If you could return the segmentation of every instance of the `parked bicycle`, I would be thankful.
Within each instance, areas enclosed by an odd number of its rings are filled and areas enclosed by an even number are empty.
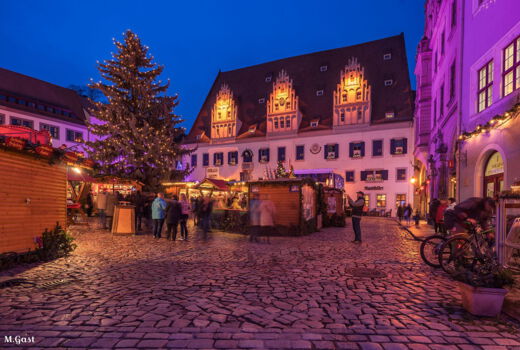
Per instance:
[[[442,246],[447,240],[449,236],[441,234],[436,234],[428,237],[423,240],[420,246],[420,253],[421,257],[426,264],[433,267],[438,268],[442,266],[439,262],[439,253]]]
[[[441,268],[446,272],[452,274],[456,272],[460,268],[473,271],[477,271],[479,266],[487,264],[495,258],[494,245],[494,229],[490,228],[485,230],[479,225],[475,225],[469,222],[466,222],[468,229],[467,233],[456,234],[448,238],[438,249],[438,262]]]

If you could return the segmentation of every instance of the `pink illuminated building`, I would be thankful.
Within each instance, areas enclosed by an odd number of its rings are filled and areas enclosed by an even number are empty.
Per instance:
[[[416,121],[415,155],[421,169],[416,193],[420,193],[424,209],[429,198],[443,198],[454,197],[460,200],[473,196],[495,195],[501,189],[508,188],[520,174],[520,122],[515,113],[507,113],[517,103],[520,89],[520,2],[513,0],[427,0],[425,6],[425,34],[418,47],[416,68],[417,86],[415,115]]]

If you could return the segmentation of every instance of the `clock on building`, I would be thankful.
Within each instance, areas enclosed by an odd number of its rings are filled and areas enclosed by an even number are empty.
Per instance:
[[[316,143],[311,146],[310,151],[313,154],[318,154],[321,150],[321,146],[318,144]]]

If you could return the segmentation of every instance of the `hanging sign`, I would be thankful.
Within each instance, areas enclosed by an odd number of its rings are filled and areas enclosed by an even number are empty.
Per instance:
[[[77,161],[79,157],[78,156],[75,152],[66,152],[64,156],[64,158],[68,161],[72,162],[76,162]]]
[[[26,140],[15,137],[7,137],[6,142],[6,146],[14,148],[18,150],[23,150],[25,146],[26,142]]]
[[[42,156],[47,157],[51,156],[53,152],[53,148],[51,146],[45,145],[41,145],[36,147],[36,153]]]

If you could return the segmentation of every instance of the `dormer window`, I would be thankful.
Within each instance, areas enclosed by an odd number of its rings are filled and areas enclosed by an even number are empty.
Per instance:
[[[388,79],[384,81],[384,85],[387,86],[391,86],[393,85],[393,81],[392,79]]]
[[[310,125],[313,129],[314,128],[318,127],[319,123],[319,119],[314,119],[316,120],[312,120],[310,123]]]
[[[272,81],[272,77],[273,76],[269,75],[265,77],[265,81],[266,83],[270,83]]]
[[[316,92],[316,96],[323,96],[324,92],[324,90],[317,90]]]
[[[383,56],[383,60],[391,60],[392,58],[392,54],[390,53],[385,53]]]
[[[395,113],[393,112],[386,112],[385,115],[385,119],[393,119],[395,117]]]
[[[254,133],[256,132],[256,128],[257,128],[256,124],[251,126],[250,126],[248,130],[249,133]]]
[[[320,67],[320,72],[326,72],[328,70],[328,66],[327,65],[323,65],[321,66]]]
[[[265,103],[265,98],[260,98],[259,100],[258,98],[258,103],[261,104]]]

